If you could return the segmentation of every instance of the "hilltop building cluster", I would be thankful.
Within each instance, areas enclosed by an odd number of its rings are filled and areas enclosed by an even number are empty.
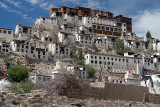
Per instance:
[[[66,57],[70,58],[73,54],[73,47],[75,46],[83,48],[87,47],[91,50],[82,52],[84,55],[85,65],[89,64],[93,66],[96,70],[96,76],[98,75],[101,68],[103,69],[103,75],[107,75],[108,73],[111,75],[122,79],[128,76],[128,78],[132,79],[137,78],[144,63],[145,69],[152,70],[157,69],[160,59],[160,54],[156,54],[160,52],[160,41],[154,38],[147,39],[140,37],[136,36],[136,34],[132,32],[132,18],[128,18],[121,15],[116,16],[115,17],[113,13],[96,10],[90,8],[82,7],[72,8],[63,6],[59,8],[50,8],[50,17],[38,17],[35,22],[35,25],[25,26],[18,24],[15,29],[15,33],[10,29],[0,28],[0,35],[1,39],[0,44],[0,51],[6,53],[23,53],[29,57],[33,59],[39,59],[47,61],[50,60],[50,56],[59,57],[61,58]],[[128,52],[123,55],[125,56],[120,56],[113,54],[106,54],[104,53],[115,49],[116,39],[122,39],[124,42],[126,48],[131,48],[129,49],[135,52]],[[149,56],[143,56],[136,53],[137,49],[140,52],[146,51],[154,52]],[[86,71],[82,69],[80,73],[81,77],[86,77]],[[126,71],[129,69],[130,72],[126,75]],[[37,78],[33,76],[33,80]],[[50,80],[50,77],[46,77],[46,78]],[[71,67],[70,69],[75,69]]]

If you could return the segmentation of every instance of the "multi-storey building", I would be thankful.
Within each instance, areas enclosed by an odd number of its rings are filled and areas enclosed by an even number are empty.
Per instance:
[[[12,40],[13,38],[13,29],[0,28],[0,37],[5,38],[7,40]]]
[[[98,24],[91,24],[87,26],[94,34],[96,36],[104,36],[117,37],[121,37],[122,33],[121,32],[121,27],[115,26],[110,26]]]
[[[22,36],[33,36],[33,26],[22,26],[22,24],[18,24],[16,27],[15,32],[15,34],[19,36],[20,33]]]
[[[71,54],[71,46],[69,45],[65,45],[58,43],[54,43],[56,44],[49,44],[49,51],[55,56],[59,56],[64,57],[62,56],[69,57]]]
[[[48,49],[46,48],[39,48],[34,45],[31,44],[30,41],[20,40],[13,40],[11,43],[11,48],[13,52],[20,52],[25,54],[29,56],[30,58],[35,59],[39,59],[48,60]]]
[[[92,46],[94,42],[94,35],[92,34],[87,34],[80,32],[82,33],[77,33],[76,36],[76,40],[79,44],[86,45],[91,45]]]
[[[0,44],[0,51],[5,53],[9,53],[10,51],[10,43],[5,41],[1,41]]]
[[[129,69],[133,72],[131,73],[136,73],[137,63],[139,66],[139,71],[142,67],[143,63],[143,58],[141,57],[137,57],[121,56],[106,55],[102,54],[86,54],[85,57],[86,63],[85,61],[86,66],[87,64],[91,65],[98,71],[100,71],[101,68],[103,68],[103,70],[105,73],[109,71],[113,71],[114,69],[119,70],[116,72],[124,72]],[[148,69],[154,69],[154,67],[155,67],[152,59],[149,59],[145,58],[144,65],[145,68]]]
[[[120,15],[113,18],[118,22],[121,23],[125,22],[126,24],[127,32],[132,32],[132,18],[122,17],[124,16]]]
[[[43,30],[48,29],[53,29],[54,24],[55,25],[58,25],[58,19],[57,18],[45,17],[38,17],[35,22],[35,25],[40,26],[43,28],[45,29]]]
[[[95,45],[97,48],[106,49],[107,50],[115,47],[115,45],[117,37],[110,37],[104,36],[106,37],[96,37],[94,43],[95,41]]]

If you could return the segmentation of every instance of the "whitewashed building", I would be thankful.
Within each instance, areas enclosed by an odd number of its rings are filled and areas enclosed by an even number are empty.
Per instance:
[[[53,29],[53,26],[58,24],[58,22],[57,18],[45,17],[37,17],[36,22],[35,20],[35,25],[41,26],[40,25],[46,29]]]
[[[39,74],[37,75],[31,75],[29,76],[29,80],[34,84],[41,86],[48,86],[52,81],[52,76],[48,76]]]
[[[8,40],[12,40],[13,38],[13,29],[0,28],[0,37],[4,38]]]
[[[9,53],[11,51],[10,48],[10,43],[9,42],[1,41],[0,44],[0,51],[5,53]]]
[[[46,44],[53,43],[55,42],[55,39],[53,37],[47,36],[48,37],[44,36],[41,38],[41,41]]]
[[[17,26],[16,24],[15,33],[15,34],[19,36],[19,35],[24,36],[31,36],[32,37],[34,33],[33,30],[33,26],[32,25],[28,26],[23,26],[22,24],[18,24]]]
[[[153,42],[152,47],[154,48],[151,48],[155,51],[160,52],[160,42],[156,41],[158,42]]]
[[[83,68],[77,68],[79,67],[70,66],[72,67],[67,67],[67,72],[69,73],[78,75],[80,78],[86,78],[87,77],[87,73],[85,69],[86,68],[81,67]]]
[[[65,45],[58,43],[54,43],[56,44],[49,44],[49,51],[55,56],[60,56],[65,57],[63,56],[68,57],[71,55],[71,46],[69,45]]]
[[[120,72],[124,73],[128,68],[132,71],[130,72],[136,73],[137,68],[137,64],[139,65],[139,69],[141,69],[143,64],[143,58],[141,57],[132,57],[116,56],[111,55],[97,54],[86,54],[85,57],[85,64],[88,65],[86,64],[92,65],[97,71],[101,71],[100,70],[102,67],[104,72],[111,71]],[[148,69],[154,69],[155,67],[152,59],[149,59],[145,58],[144,65],[145,68]]]
[[[117,38],[115,37],[110,37],[104,36],[106,37],[95,37],[94,43],[95,41],[95,45],[97,48],[106,49],[107,50],[115,47],[116,41]]]
[[[75,39],[76,40],[74,35],[67,33],[63,32],[59,32],[58,35],[58,42],[60,43],[67,44],[71,43],[75,43]]]
[[[76,33],[76,41],[80,44],[84,45],[88,45],[92,46],[94,42],[94,35],[92,34],[87,34],[80,32],[82,33]]]
[[[11,43],[11,48],[13,52],[19,52],[24,53],[30,57],[30,58],[35,59],[39,59],[46,60],[47,62],[48,58],[48,49],[46,48],[39,48],[35,46],[32,46],[29,41],[21,40],[13,40]]]
[[[62,33],[63,32],[71,34],[75,34],[75,33],[78,29],[78,27],[71,25],[70,26],[66,24],[63,24],[63,26],[62,24],[60,28],[62,29],[60,29]]]

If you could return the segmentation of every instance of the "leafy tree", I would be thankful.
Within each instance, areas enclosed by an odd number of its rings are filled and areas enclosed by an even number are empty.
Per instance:
[[[94,77],[95,75],[95,70],[93,66],[89,65],[87,65],[86,68],[87,73],[89,77]]]
[[[146,34],[146,38],[149,39],[147,38],[152,38],[150,31],[149,30]]]
[[[124,41],[120,39],[117,39],[115,47],[115,50],[118,55],[124,55],[125,48],[124,47]]]
[[[82,49],[79,49],[78,52],[78,59],[81,60],[83,59],[83,54]]]
[[[19,82],[24,80],[28,78],[29,74],[28,72],[28,68],[24,67],[26,66],[15,65],[14,66],[10,66],[7,73],[8,73],[9,78],[16,82]]]

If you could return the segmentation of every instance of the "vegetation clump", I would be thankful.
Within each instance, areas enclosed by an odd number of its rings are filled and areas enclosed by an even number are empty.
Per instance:
[[[19,82],[23,81],[27,79],[29,75],[28,70],[29,69],[24,66],[18,65],[11,65],[8,70],[7,75],[8,73],[9,78],[15,82]]]
[[[86,68],[87,73],[89,77],[94,77],[95,75],[95,70],[93,66],[89,65],[87,65]]]

